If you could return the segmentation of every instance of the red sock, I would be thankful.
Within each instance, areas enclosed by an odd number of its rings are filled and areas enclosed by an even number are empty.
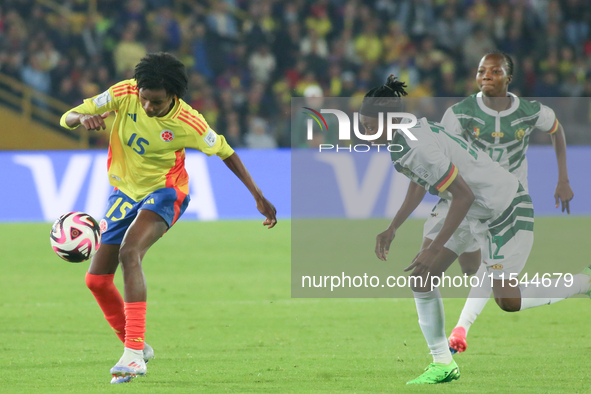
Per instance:
[[[123,298],[116,287],[113,282],[114,274],[100,275],[95,275],[88,273],[86,275],[86,284],[93,294],[105,316],[106,320],[122,342],[125,342],[125,315]]]
[[[125,332],[126,330],[125,347],[138,350],[144,350],[144,343],[146,320],[146,302],[132,302],[134,303],[125,302],[124,306],[125,310],[126,321]]]

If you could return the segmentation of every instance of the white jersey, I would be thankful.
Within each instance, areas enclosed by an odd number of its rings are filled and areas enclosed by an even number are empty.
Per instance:
[[[482,93],[480,92],[465,99],[449,108],[444,115],[441,122],[447,131],[460,135],[473,145],[484,151],[495,161],[518,178],[521,183],[527,191],[527,160],[525,155],[528,147],[530,135],[535,128],[551,134],[556,131],[558,124],[554,111],[550,108],[538,102],[521,99],[512,93],[508,93],[512,100],[512,104],[509,109],[498,112],[485,105]]]
[[[479,219],[486,219],[498,216],[509,206],[515,196],[519,183],[517,179],[482,151],[470,147],[468,142],[460,136],[450,133],[440,123],[428,122],[425,118],[421,118],[415,127],[410,129],[411,133],[416,137],[416,141],[410,140],[405,134],[397,131],[391,143],[396,145],[391,150],[401,150],[391,154],[395,168],[431,193],[451,201],[452,196],[446,189],[455,179],[459,173],[474,193],[475,200],[467,215]]]

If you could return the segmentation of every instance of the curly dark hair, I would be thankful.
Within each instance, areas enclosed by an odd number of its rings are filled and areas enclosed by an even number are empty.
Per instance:
[[[188,78],[184,64],[171,54],[162,52],[151,53],[142,58],[135,68],[134,79],[136,79],[138,88],[154,90],[165,89],[168,96],[175,96],[182,99],[188,89]]]

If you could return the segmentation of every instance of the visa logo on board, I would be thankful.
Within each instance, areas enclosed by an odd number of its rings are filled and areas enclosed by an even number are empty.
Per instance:
[[[109,183],[106,168],[107,154],[85,153],[73,153],[68,155],[64,171],[56,171],[55,165],[64,160],[56,154],[30,154],[22,153],[11,155],[11,161],[16,164],[27,168],[30,172],[41,210],[42,220],[53,221],[65,212],[78,211],[83,211],[98,219],[102,218],[105,213],[108,197],[113,188]],[[188,155],[185,160],[185,166],[191,182],[191,198],[192,202],[186,210],[185,216],[202,220],[214,220],[218,218],[218,212],[205,155]],[[86,196],[85,201],[79,201],[82,196]]]

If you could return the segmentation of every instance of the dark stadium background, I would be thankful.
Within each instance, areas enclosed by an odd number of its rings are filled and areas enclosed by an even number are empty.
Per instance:
[[[67,133],[57,127],[56,118],[63,110],[105,90],[113,83],[131,76],[133,67],[145,52],[167,51],[177,55],[190,70],[190,91],[184,99],[202,113],[216,131],[224,135],[234,147],[269,148],[290,146],[290,97],[303,95],[307,86],[319,85],[325,96],[346,97],[361,95],[370,87],[382,83],[391,72],[409,83],[411,96],[461,97],[475,92],[475,70],[481,55],[496,48],[514,56],[516,66],[511,91],[523,97],[589,97],[591,93],[591,7],[586,0],[401,0],[330,1],[229,0],[221,1],[189,0],[74,0],[66,1],[5,0],[0,3],[0,103],[22,114],[23,122],[33,119],[56,133]],[[35,144],[32,149],[43,149],[49,146],[84,147],[106,147],[107,133],[89,135],[79,132],[67,135],[68,141]],[[18,141],[4,128],[0,149],[31,149],[31,139]],[[590,134],[568,130],[568,144],[591,143]],[[531,143],[550,143],[542,135]]]

